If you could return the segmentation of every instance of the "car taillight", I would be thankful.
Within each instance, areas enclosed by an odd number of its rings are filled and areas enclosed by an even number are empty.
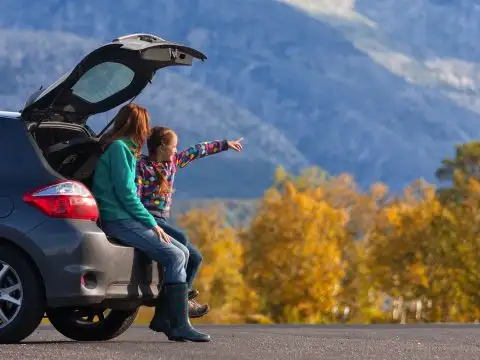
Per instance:
[[[48,184],[24,195],[23,200],[27,203],[36,207],[49,216],[57,218],[81,219],[90,220],[96,222],[99,217],[99,213],[96,201],[86,186],[79,182],[68,180]]]

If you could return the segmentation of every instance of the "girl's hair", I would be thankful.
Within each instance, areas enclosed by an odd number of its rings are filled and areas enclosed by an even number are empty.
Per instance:
[[[171,129],[166,127],[157,126],[157,127],[152,128],[150,135],[147,141],[147,145],[149,154],[152,155],[156,154],[157,148],[160,146],[167,146],[171,144],[173,140],[177,138],[177,134]],[[167,179],[163,174],[160,168],[154,167],[159,180],[159,184],[158,195],[166,194],[171,192]]]
[[[137,145],[137,156],[140,154],[141,150],[144,145],[150,131],[150,117],[148,112],[143,106],[131,103],[122,107],[114,118],[113,121],[113,127],[103,136],[101,141],[103,146],[106,147],[116,140],[123,137],[128,137]]]

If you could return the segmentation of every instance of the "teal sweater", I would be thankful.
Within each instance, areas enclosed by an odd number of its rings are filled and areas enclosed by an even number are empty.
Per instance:
[[[101,220],[106,221],[130,219],[134,219],[139,221],[149,228],[153,228],[157,225],[155,219],[145,208],[137,194],[137,189],[135,181],[136,159],[128,145],[129,140],[116,140],[111,144],[100,158],[97,164],[93,178],[93,183],[92,192],[97,202],[100,214]]]

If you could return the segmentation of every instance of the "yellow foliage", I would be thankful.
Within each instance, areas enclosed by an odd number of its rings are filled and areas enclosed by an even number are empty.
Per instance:
[[[376,287],[393,298],[400,298],[406,301],[420,299],[430,304],[430,309],[421,316],[423,321],[456,321],[467,318],[474,319],[459,309],[474,309],[480,306],[479,298],[474,298],[480,284],[479,270],[480,251],[479,238],[472,227],[474,214],[478,213],[479,207],[466,206],[468,198],[461,204],[456,203],[449,206],[442,205],[430,186],[422,188],[407,189],[407,204],[392,205],[384,210],[387,224],[379,228],[368,244],[368,265],[372,272]],[[478,316],[478,311],[473,311],[474,316]],[[473,275],[469,279],[468,274]],[[467,291],[470,285],[471,291]]]
[[[325,201],[317,197],[320,193],[313,191],[299,191],[292,182],[287,182],[282,193],[276,192],[265,197],[260,205],[260,209],[250,228],[243,238],[245,249],[245,272],[248,283],[255,288],[261,299],[262,307],[275,322],[303,322],[318,323],[329,318],[342,279],[344,268],[339,244],[345,235],[343,228],[346,218],[344,212],[333,208]]]
[[[198,322],[223,323],[244,323],[249,315],[255,314],[257,304],[256,293],[245,286],[242,273],[243,265],[243,248],[237,237],[235,230],[225,226],[219,209],[213,208],[206,211],[192,210],[179,219],[179,225],[186,229],[191,240],[199,249],[203,256],[203,261],[194,286],[201,292],[201,301],[209,303],[212,308],[211,313]]]
[[[224,225],[222,209],[192,210],[178,221],[186,229],[192,241],[201,249],[204,260],[195,286],[201,291],[201,301],[212,305],[212,313],[198,321],[216,323],[321,323],[342,322],[365,323],[401,321],[480,321],[480,182],[478,178],[465,176],[457,170],[453,173],[455,187],[438,195],[435,188],[421,179],[406,187],[402,196],[392,196],[386,186],[380,183],[372,185],[367,192],[360,191],[349,174],[328,178],[320,169],[308,169],[296,178],[280,167],[276,173],[274,186],[266,191],[248,228],[241,231]],[[385,308],[385,300],[394,300],[393,308]]]

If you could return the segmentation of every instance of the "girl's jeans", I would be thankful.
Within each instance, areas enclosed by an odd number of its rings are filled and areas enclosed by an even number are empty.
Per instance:
[[[141,251],[147,256],[165,267],[165,274],[164,283],[168,284],[185,283],[187,278],[186,275],[186,266],[188,259],[188,252],[187,248],[177,241],[171,238],[172,243],[166,243],[160,239],[156,233],[139,222],[133,219],[127,219],[125,220],[103,221],[102,226],[105,233],[114,238],[125,245],[130,246]]]
[[[158,224],[168,235],[176,240],[175,244],[181,248],[183,252],[186,250],[187,265],[186,270],[186,280],[188,284],[188,288],[192,290],[192,285],[197,274],[199,268],[203,259],[201,252],[192,245],[187,236],[183,231],[169,224],[165,218],[161,217],[154,216]]]

